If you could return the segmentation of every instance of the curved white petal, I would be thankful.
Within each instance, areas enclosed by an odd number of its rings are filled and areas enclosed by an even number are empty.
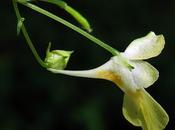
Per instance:
[[[152,66],[152,65],[147,62],[143,61],[131,61],[134,67],[134,69],[132,71],[132,75],[136,84],[137,84],[137,86],[146,88],[150,86],[158,79],[159,75],[159,73],[157,69]]]
[[[113,62],[111,69],[112,74],[113,73],[115,77],[116,77],[118,78],[114,78],[110,81],[112,81],[116,84],[125,92],[134,92],[138,89],[140,89],[135,82],[134,77],[133,79],[132,71],[133,69],[131,70],[124,64],[119,63],[121,62],[121,58],[120,56],[116,56],[111,59]],[[135,68],[131,62],[129,61],[127,62]],[[120,79],[121,80],[116,80],[116,79]]]
[[[157,69],[152,66],[152,65],[145,61],[132,60],[128,61],[129,64],[135,68],[131,70],[125,66],[121,65],[123,64],[117,64],[120,63],[120,58],[119,58],[116,56],[112,58],[113,62],[112,66],[110,71],[118,78],[113,78],[113,80],[112,81],[116,83],[124,92],[129,92],[127,91],[133,92],[138,89],[142,88],[146,88],[150,86],[158,79],[159,75],[159,73]],[[116,79],[120,79],[121,80],[116,80]]]
[[[150,32],[150,33],[146,35],[146,36],[135,40],[131,42],[129,46],[128,46],[124,52],[124,54],[128,59],[137,60],[148,59],[156,56],[159,55],[164,47],[165,41],[163,35],[155,35],[155,33],[154,32]]]

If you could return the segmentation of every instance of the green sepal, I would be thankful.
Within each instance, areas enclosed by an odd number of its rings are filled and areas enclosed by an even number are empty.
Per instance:
[[[54,50],[50,51],[51,45],[51,44],[50,42],[46,53],[45,63],[47,66],[47,68],[49,68],[61,70],[65,69],[65,67],[66,67],[70,57],[73,52],[73,51],[58,50]]]
[[[25,18],[21,18],[18,20],[17,27],[17,35],[19,35],[22,27],[23,25],[23,21],[24,23]]]

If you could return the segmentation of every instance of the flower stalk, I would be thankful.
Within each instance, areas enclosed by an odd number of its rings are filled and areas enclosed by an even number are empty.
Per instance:
[[[19,0],[19,3],[33,10],[46,16],[58,22],[59,22],[64,25],[77,32],[87,38],[100,46],[108,51],[113,55],[114,55],[114,56],[119,54],[119,51],[118,51],[112,47],[98,39],[85,31],[76,26],[65,20],[57,16],[52,13],[37,6],[28,2],[20,2]]]
[[[37,52],[32,42],[32,41],[29,36],[25,27],[24,23],[22,23],[21,30],[26,40],[28,45],[37,61],[42,67],[46,68],[47,67],[45,63],[41,58]],[[18,9],[17,1],[16,0],[12,0],[14,8],[17,18],[18,21],[22,21],[20,20],[23,19],[20,14],[19,10]],[[19,33],[19,31],[16,32]]]

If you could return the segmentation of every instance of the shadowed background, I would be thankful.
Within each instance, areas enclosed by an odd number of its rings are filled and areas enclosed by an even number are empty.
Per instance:
[[[140,130],[127,122],[122,115],[123,92],[112,83],[104,80],[89,79],[65,76],[51,73],[39,66],[28,47],[22,35],[16,37],[16,20],[11,1],[1,1],[0,8],[0,43],[1,47],[0,52],[0,129],[3,130],[89,130],[119,130],[123,129],[130,130]],[[146,35],[149,31],[153,31],[157,34],[164,34],[166,42],[165,48],[162,53],[158,57],[148,60],[152,64],[160,71],[160,77],[158,81],[147,90],[164,108],[170,116],[170,121],[166,129],[167,130],[175,129],[174,123],[175,111],[175,56],[175,36],[175,0],[134,0],[130,1],[124,0],[113,0],[107,1],[95,0],[83,0],[85,1],[76,0],[67,2],[82,13],[91,23],[93,30],[92,34],[96,36],[118,50],[123,51],[132,40]],[[40,55],[44,58],[47,45],[51,40],[53,49],[75,50],[66,69],[88,69],[96,67],[106,62],[111,56],[110,54],[92,42],[64,26],[48,18],[20,5],[21,12],[26,19],[25,23],[29,33]],[[69,15],[62,10],[51,5],[39,3],[40,6],[78,25]]]

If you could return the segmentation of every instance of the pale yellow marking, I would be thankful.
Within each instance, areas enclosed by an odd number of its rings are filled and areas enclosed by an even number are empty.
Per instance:
[[[103,79],[109,80],[115,83],[116,84],[120,87],[123,85],[123,81],[122,81],[120,76],[115,73],[114,73],[110,71],[100,71],[97,73],[98,77],[99,77]]]
[[[120,75],[117,75],[117,73],[114,73],[110,71],[100,71],[98,72],[97,73],[97,77],[104,79],[109,80],[113,82],[120,88],[123,90],[124,84],[122,80]],[[127,93],[126,94],[132,97],[136,100],[138,100],[140,96],[141,98],[142,96],[142,91],[139,90],[133,91],[128,90],[123,92]]]

